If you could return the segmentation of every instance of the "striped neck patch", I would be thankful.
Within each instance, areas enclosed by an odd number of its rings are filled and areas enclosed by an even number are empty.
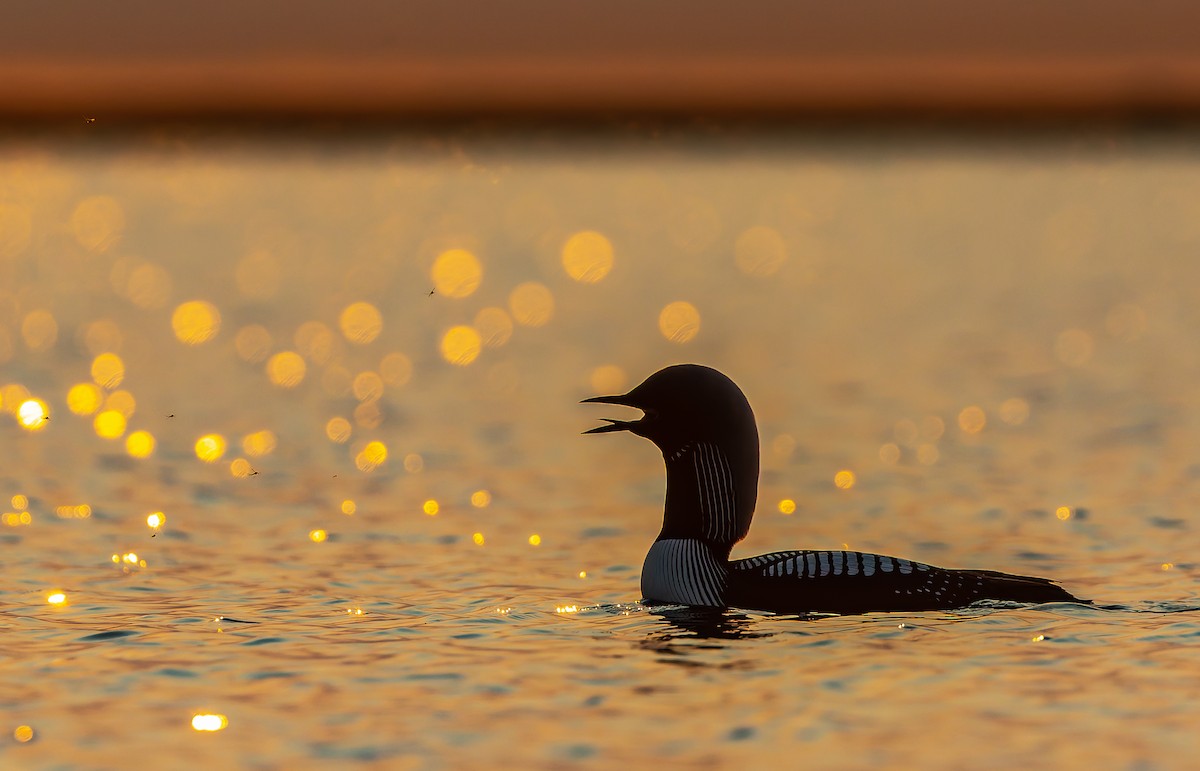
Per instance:
[[[723,607],[727,583],[726,568],[722,561],[716,558],[707,544],[696,539],[664,539],[654,542],[646,557],[641,574],[641,588],[644,600],[655,602],[699,606]]]

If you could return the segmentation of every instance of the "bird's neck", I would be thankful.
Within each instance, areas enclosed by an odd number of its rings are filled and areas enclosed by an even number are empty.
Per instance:
[[[677,538],[698,539],[710,544],[723,558],[727,558],[730,548],[747,535],[756,502],[759,469],[757,443],[735,454],[715,442],[696,441],[663,452],[667,475],[666,498],[663,527],[659,540]]]

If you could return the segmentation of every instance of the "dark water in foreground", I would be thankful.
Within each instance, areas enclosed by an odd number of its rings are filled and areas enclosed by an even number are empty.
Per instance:
[[[826,136],[627,139],[586,143],[475,138],[262,141],[163,136],[104,143],[9,138],[0,153],[0,768],[238,767],[695,767],[1190,768],[1200,748],[1200,534],[1200,157],[1192,137],[1064,136],[996,141]],[[606,409],[576,404],[584,396],[623,390],[661,366],[682,360],[713,364],[742,384],[761,421],[764,473],[755,525],[735,557],[777,549],[851,547],[935,563],[1050,576],[1097,603],[810,619],[644,607],[637,602],[640,562],[660,523],[662,464],[650,444],[629,436],[579,437]]]

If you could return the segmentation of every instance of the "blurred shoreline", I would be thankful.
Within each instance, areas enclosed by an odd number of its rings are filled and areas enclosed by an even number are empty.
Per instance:
[[[181,0],[161,7],[123,4],[100,6],[66,0],[49,6],[32,5],[0,23],[0,124],[67,120],[132,123],[172,120],[267,123],[278,129],[295,122],[443,122],[592,123],[617,119],[857,122],[949,120],[959,122],[1164,121],[1200,119],[1200,54],[1191,31],[1200,28],[1200,7],[1171,0],[1037,3],[1027,0],[864,2],[844,6],[808,1],[747,0],[734,6],[714,0],[664,0],[651,4],[612,0],[603,4],[563,3],[553,0],[398,4],[377,0],[350,0],[339,4]]]

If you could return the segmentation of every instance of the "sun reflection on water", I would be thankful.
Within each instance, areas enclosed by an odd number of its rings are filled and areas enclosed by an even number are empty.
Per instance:
[[[252,324],[243,327],[236,333],[234,342],[237,354],[242,360],[252,363],[258,363],[264,361],[270,353],[273,343],[273,339],[269,331],[261,325]]]
[[[476,291],[482,282],[483,272],[482,265],[475,255],[464,249],[452,249],[443,252],[436,258],[431,269],[431,275],[436,292],[447,297],[458,298],[468,297]]]
[[[509,306],[513,317],[518,324],[531,327],[539,327],[548,323],[553,316],[555,304],[553,295],[549,288],[538,282],[525,282],[513,289],[509,296]]]
[[[339,318],[339,326],[345,338],[350,342],[357,345],[365,345],[375,340],[382,331],[383,323],[382,315],[376,307],[369,303],[360,301],[347,306],[342,312]]]
[[[225,729],[228,725],[228,720],[226,716],[221,714],[215,714],[205,713],[194,715],[191,720],[191,727],[198,732],[216,732]]]
[[[68,407],[73,413],[83,416],[90,415],[96,412],[103,402],[103,394],[98,386],[92,383],[78,383],[69,390],[67,396]]]
[[[282,351],[271,356],[266,365],[266,371],[270,382],[281,388],[290,389],[297,387],[305,378],[307,366],[302,356],[294,351]]]
[[[209,341],[218,333],[221,323],[221,315],[216,306],[206,301],[194,300],[182,303],[174,310],[171,321],[173,330],[178,340],[186,345],[199,345]]]
[[[660,312],[658,322],[659,329],[663,336],[673,343],[685,343],[691,341],[700,332],[700,315],[698,309],[688,301],[676,301],[668,304]]]
[[[595,231],[582,231],[572,235],[564,244],[562,250],[562,263],[567,272],[573,279],[582,283],[596,283],[603,279],[613,267],[614,257],[612,244],[604,235]]]
[[[86,198],[78,203],[69,219],[69,226],[78,244],[90,252],[99,253],[106,252],[118,243],[125,226],[125,216],[121,205],[111,196],[101,195]]]
[[[482,350],[482,339],[479,333],[472,327],[464,325],[459,325],[450,328],[444,333],[440,346],[443,358],[452,364],[459,366],[467,366],[476,360]]]
[[[197,458],[207,463],[214,463],[219,460],[224,456],[227,446],[227,442],[224,436],[217,434],[207,434],[197,439],[194,446],[194,450]]]
[[[23,401],[19,404],[16,411],[17,419],[21,427],[29,431],[40,431],[46,428],[49,417],[49,407],[43,400],[36,398],[31,398]]]
[[[138,458],[146,458],[153,454],[157,443],[155,437],[149,431],[143,430],[138,430],[129,434],[126,438],[126,451],[131,457]]]
[[[116,410],[106,410],[96,415],[93,422],[95,433],[99,436],[106,439],[117,439],[124,435],[127,423],[124,415]]]

